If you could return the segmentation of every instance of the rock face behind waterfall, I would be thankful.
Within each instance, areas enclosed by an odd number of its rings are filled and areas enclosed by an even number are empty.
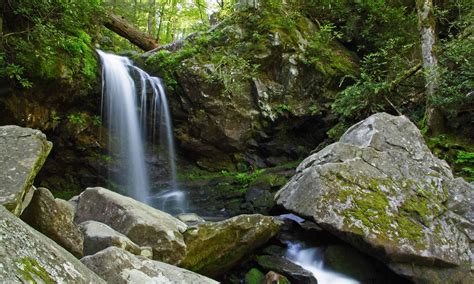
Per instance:
[[[141,246],[147,246],[152,247],[154,259],[173,264],[177,263],[184,257],[186,249],[182,234],[188,227],[182,222],[168,214],[148,206],[144,204],[106,189],[97,187],[98,188],[87,188],[80,196],[75,219],[76,223],[80,223],[91,220],[103,223],[126,236],[132,241]]]
[[[334,118],[329,115],[331,102],[340,88],[341,79],[347,75],[356,73],[357,57],[334,40],[324,51],[330,58],[320,61],[322,66],[316,67],[308,62],[311,51],[311,42],[318,33],[318,24],[305,17],[299,17],[290,31],[281,28],[280,22],[286,20],[284,15],[262,10],[255,13],[244,11],[235,14],[231,21],[224,21],[207,33],[197,34],[186,42],[182,52],[188,56],[170,60],[163,59],[163,52],[158,53],[146,61],[150,71],[157,70],[160,74],[165,70],[171,73],[177,86],[175,94],[170,97],[177,143],[186,152],[186,156],[195,160],[199,166],[210,169],[231,169],[237,162],[246,162],[262,167],[285,163],[303,156],[325,139],[325,131],[335,123]],[[176,66],[163,64],[170,61],[180,62]]]
[[[31,187],[35,177],[43,164],[51,149],[52,144],[46,140],[46,136],[42,132],[28,128],[24,128],[17,126],[2,126],[0,129],[0,205],[4,205],[10,211],[19,216],[24,207],[23,203],[24,199]]]
[[[106,283],[85,266],[72,255],[48,238],[30,227],[18,218],[9,212],[2,206],[0,206],[0,276],[1,282],[8,283],[18,283],[16,282],[30,283]]]
[[[298,167],[296,175],[277,193],[277,203],[293,212],[311,218],[320,225],[358,248],[371,254],[388,264],[395,272],[408,277],[417,282],[427,281],[441,283],[453,281],[471,281],[473,276],[468,273],[472,258],[471,245],[474,238],[473,223],[473,186],[460,179],[454,179],[449,166],[443,161],[436,158],[425,145],[423,138],[416,126],[403,116],[397,117],[382,113],[372,116],[350,128],[338,142],[305,159]]]

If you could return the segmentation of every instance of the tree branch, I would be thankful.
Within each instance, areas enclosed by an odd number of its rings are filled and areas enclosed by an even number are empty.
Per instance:
[[[128,40],[133,44],[145,51],[148,51],[157,48],[159,45],[152,36],[144,32],[143,32],[120,16],[109,12],[106,17],[104,22],[104,26],[114,32]]]

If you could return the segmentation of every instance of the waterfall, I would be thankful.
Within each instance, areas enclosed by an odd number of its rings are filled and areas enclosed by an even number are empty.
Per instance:
[[[334,272],[324,268],[323,260],[324,256],[323,249],[321,248],[304,248],[302,244],[292,242],[288,242],[288,248],[286,254],[286,256],[289,260],[302,267],[306,270],[312,273],[317,280],[319,284],[355,284],[359,282],[339,273]]]
[[[184,194],[178,188],[176,173],[176,158],[172,126],[165,90],[161,79],[150,75],[134,65],[129,58],[98,51],[102,64],[102,101],[101,105],[104,119],[108,129],[109,145],[113,155],[118,157],[119,162],[110,178],[114,181],[125,187],[128,195],[139,201],[152,205],[156,205],[163,211],[172,206],[174,211],[185,212]],[[152,148],[156,145],[160,146],[160,153],[164,152],[167,156],[169,188],[157,194],[153,194],[153,189],[150,183],[150,175],[146,160],[146,141],[150,141]],[[137,78],[138,89],[133,78]],[[176,197],[170,200],[170,196]]]

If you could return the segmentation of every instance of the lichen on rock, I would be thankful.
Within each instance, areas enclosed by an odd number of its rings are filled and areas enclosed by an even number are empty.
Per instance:
[[[397,263],[398,268],[404,265],[424,267],[418,270],[401,269],[395,270],[417,281],[426,277],[416,271],[431,270],[430,275],[438,275],[438,279],[443,279],[443,267],[455,267],[467,277],[472,255],[470,245],[472,241],[465,232],[466,224],[473,224],[472,209],[458,203],[455,208],[464,208],[456,213],[449,209],[449,204],[456,204],[450,195],[458,186],[471,189],[462,191],[472,196],[473,190],[467,182],[458,179],[456,184],[450,169],[446,162],[438,159],[431,153],[425,144],[420,132],[407,118],[402,116],[396,117],[380,112],[349,128],[339,141],[305,159],[298,167],[296,175],[277,194],[277,203],[298,214],[311,218],[318,224],[362,250],[368,252],[388,264]],[[465,197],[464,202],[471,199]],[[459,224],[464,223],[464,229]]]

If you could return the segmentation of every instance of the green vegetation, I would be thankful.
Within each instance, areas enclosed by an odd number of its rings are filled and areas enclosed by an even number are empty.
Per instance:
[[[0,77],[7,78],[20,87],[27,88],[34,86],[35,82],[42,84],[46,81],[59,79],[85,88],[90,88],[95,81],[98,73],[97,61],[92,46],[92,40],[91,35],[95,28],[97,16],[102,11],[99,1],[80,0],[76,1],[57,0],[49,1],[44,0],[34,1],[20,0],[5,2],[3,14],[3,34],[0,47]]]
[[[42,283],[51,284],[55,282],[44,268],[36,259],[29,257],[25,257],[16,261],[16,262],[19,267],[18,270],[19,273],[22,277],[22,279],[31,283]]]
[[[244,283],[247,284],[260,284],[264,280],[265,276],[261,271],[256,268],[253,268],[249,270],[245,275]]]
[[[474,181],[474,147],[469,140],[460,138],[450,135],[440,135],[438,136],[427,139],[428,146],[432,152],[442,159],[446,160],[453,170],[455,174],[463,177],[469,181]]]

